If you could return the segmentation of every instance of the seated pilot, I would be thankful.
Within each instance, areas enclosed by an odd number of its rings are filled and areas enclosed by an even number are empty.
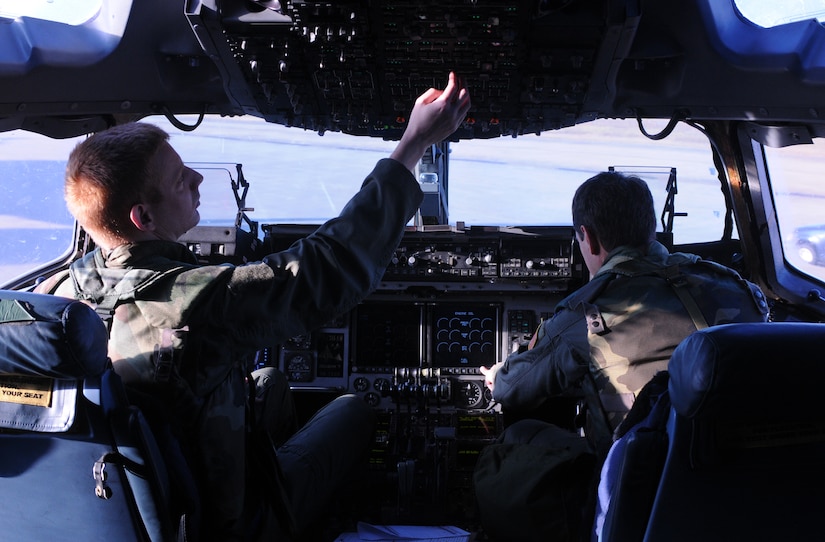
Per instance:
[[[549,398],[573,394],[587,397],[588,414],[584,431],[600,464],[612,441],[612,433],[632,406],[637,393],[657,372],[666,369],[671,353],[683,339],[698,328],[731,322],[766,321],[769,306],[759,288],[728,268],[686,253],[671,253],[655,239],[656,217],[651,193],[642,179],[617,172],[603,172],[587,180],[577,189],[571,205],[575,236],[592,280],[556,305],[552,318],[543,323],[527,351],[510,355],[507,360],[482,369],[487,387],[505,412],[528,412],[528,418],[514,423],[506,429],[499,441],[506,443],[529,443],[552,447],[569,438],[568,431],[529,419],[529,413]],[[495,495],[484,495],[494,509]]]
[[[72,150],[67,167],[65,194],[70,212],[96,243],[97,249],[72,264],[68,274],[58,274],[42,283],[37,290],[89,301],[109,323],[109,355],[131,396],[158,405],[192,465],[203,511],[200,532],[224,541],[260,536],[276,540],[284,530],[300,534],[322,517],[325,506],[353,468],[365,460],[372,439],[374,415],[370,407],[354,395],[340,396],[321,410],[296,434],[289,419],[292,411],[284,377],[271,367],[248,377],[252,355],[261,348],[312,329],[349,310],[371,292],[423,197],[412,171],[428,148],[454,133],[470,108],[469,92],[452,72],[445,90],[430,89],[417,99],[403,136],[389,158],[381,160],[339,216],[288,249],[249,264],[200,266],[179,238],[198,223],[200,174],[185,166],[161,129],[146,123],[127,123],[92,135]],[[247,407],[253,378],[254,408]],[[254,472],[262,464],[268,472]]]

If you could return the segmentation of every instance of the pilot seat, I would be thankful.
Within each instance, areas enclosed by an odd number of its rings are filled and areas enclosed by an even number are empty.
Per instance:
[[[602,541],[679,542],[749,540],[806,540],[823,539],[822,512],[825,508],[825,410],[822,406],[822,387],[825,382],[825,328],[823,324],[782,322],[726,324],[697,331],[679,344],[670,361],[668,390],[671,404],[666,429],[630,433],[602,535]]]
[[[118,376],[113,371],[107,355],[108,329],[93,309],[82,302],[50,295],[0,290],[0,501],[0,529],[3,539],[14,540],[154,541],[196,539],[197,503],[181,498],[180,479],[185,480],[185,463],[149,429],[141,410],[129,404]]]

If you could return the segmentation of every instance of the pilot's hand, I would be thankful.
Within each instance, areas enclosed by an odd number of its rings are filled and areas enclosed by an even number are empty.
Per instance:
[[[443,91],[431,88],[418,97],[411,113],[407,127],[398,145],[390,157],[400,162],[412,171],[429,146],[443,141],[457,129],[466,117],[471,105],[469,93],[461,80],[455,73],[451,72],[446,87]]]
[[[495,380],[496,375],[499,369],[503,366],[504,362],[498,362],[490,367],[482,366],[480,367],[480,371],[485,378],[485,385],[489,388],[491,392],[494,392]]]

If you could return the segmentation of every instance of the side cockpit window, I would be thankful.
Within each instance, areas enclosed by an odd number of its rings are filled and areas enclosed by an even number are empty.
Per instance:
[[[14,279],[28,274],[52,262],[67,258],[72,251],[75,232],[74,221],[66,208],[63,196],[63,183],[66,160],[71,149],[78,140],[57,140],[28,132],[18,130],[0,133],[0,286],[10,285]]]
[[[812,143],[779,147],[764,147],[765,156],[785,261],[798,271],[821,281],[825,281],[825,217],[822,212],[825,201],[825,185],[822,181],[822,165],[825,161],[825,140],[813,138]]]

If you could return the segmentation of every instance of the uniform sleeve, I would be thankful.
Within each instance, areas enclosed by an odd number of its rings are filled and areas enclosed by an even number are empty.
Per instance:
[[[74,296],[74,290],[69,279],[67,280],[69,276],[68,271],[62,271],[52,275],[36,285],[33,291],[36,293],[41,293],[73,298]]]
[[[236,321],[243,335],[237,338],[248,346],[262,340],[271,341],[297,335],[325,323],[330,319],[351,309],[376,287],[403,235],[405,226],[420,204],[423,196],[417,182],[409,171],[396,160],[385,159],[379,161],[358,192],[346,205],[340,215],[324,224],[310,236],[298,241],[287,250],[265,256],[263,262],[235,267],[227,279],[222,321]]]
[[[494,399],[506,409],[517,410],[528,410],[538,407],[547,397],[558,396],[572,390],[589,370],[589,359],[584,316],[564,307],[556,313],[552,319],[545,323],[544,336],[533,349],[520,353],[512,354],[495,376]]]

